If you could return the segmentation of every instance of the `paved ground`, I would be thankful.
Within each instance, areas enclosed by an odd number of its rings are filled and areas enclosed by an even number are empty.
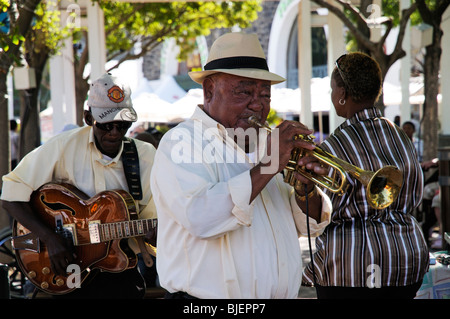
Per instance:
[[[306,237],[302,237],[301,239],[300,237],[300,243],[302,251],[302,255],[303,267],[305,267],[310,261],[310,252],[308,243],[308,239]],[[310,287],[301,286],[299,293],[299,299],[316,299],[317,297],[315,289],[316,288]],[[314,253],[315,250],[315,241],[313,238],[311,241],[311,246],[313,250]]]

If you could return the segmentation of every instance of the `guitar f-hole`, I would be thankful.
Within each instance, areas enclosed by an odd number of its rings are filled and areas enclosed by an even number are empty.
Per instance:
[[[48,202],[45,200],[45,196],[43,193],[40,198],[41,202],[50,209],[54,211],[66,210],[70,211],[71,215],[73,216],[77,215],[76,214],[75,210],[71,207],[63,203],[59,202],[54,203]]]

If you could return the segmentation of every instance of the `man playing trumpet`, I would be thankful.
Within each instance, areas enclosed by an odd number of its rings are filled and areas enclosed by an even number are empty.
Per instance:
[[[270,109],[271,85],[285,81],[281,77],[269,72],[263,51],[255,34],[229,33],[217,39],[213,45],[204,71],[190,73],[191,79],[203,85],[204,105],[197,108],[191,118],[165,134],[157,150],[151,182],[158,214],[158,253],[157,266],[161,285],[168,291],[167,298],[297,298],[301,282],[302,262],[298,236],[307,233],[305,212],[308,207],[310,232],[319,235],[328,223],[331,210],[330,199],[310,181],[296,173],[299,183],[295,188],[284,182],[281,172],[287,164],[294,148],[313,150],[316,146],[294,137],[313,133],[299,122],[286,121],[278,126],[276,135],[260,135],[257,143],[244,133],[256,129],[247,121],[252,115],[264,124]],[[320,175],[327,172],[314,157],[304,157],[298,162]],[[266,149],[268,153],[259,161],[260,156]]]

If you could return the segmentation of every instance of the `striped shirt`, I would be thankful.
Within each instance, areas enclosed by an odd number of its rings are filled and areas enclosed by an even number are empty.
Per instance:
[[[379,109],[371,108],[359,112],[339,126],[331,136],[321,144],[321,148],[342,159],[365,170],[375,171],[387,165],[397,166],[402,172],[404,180],[397,200],[386,209],[376,210],[370,207],[366,199],[366,190],[359,181],[347,174],[349,186],[346,192],[341,196],[328,192],[333,204],[333,211],[330,222],[323,234],[316,239],[316,252],[313,258],[315,267],[316,283],[322,286],[364,287],[385,286],[403,286],[413,284],[421,280],[428,269],[428,249],[419,225],[411,213],[421,203],[423,188],[423,175],[414,146],[403,131],[387,119],[382,117]],[[304,271],[303,280],[305,284],[313,284],[311,262]]]

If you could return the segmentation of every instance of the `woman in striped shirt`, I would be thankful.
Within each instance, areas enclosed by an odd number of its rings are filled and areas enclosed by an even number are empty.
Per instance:
[[[414,146],[402,130],[383,116],[374,105],[380,95],[382,87],[381,71],[377,62],[365,54],[359,53],[350,53],[339,58],[331,77],[331,99],[338,115],[347,118],[345,122],[337,128],[331,136],[321,144],[321,148],[342,159],[365,170],[376,171],[384,166],[391,165],[398,167],[403,173],[404,180],[397,200],[388,208],[377,210],[371,207],[366,199],[366,189],[362,184],[351,176],[347,176],[350,185],[342,197],[328,192],[333,204],[333,212],[330,223],[323,234],[316,239],[316,252],[311,262],[305,270],[303,280],[306,285],[316,283],[318,298],[413,298],[420,287],[424,275],[428,269],[428,249],[419,225],[411,214],[414,208],[421,202],[423,187],[423,175]]]

